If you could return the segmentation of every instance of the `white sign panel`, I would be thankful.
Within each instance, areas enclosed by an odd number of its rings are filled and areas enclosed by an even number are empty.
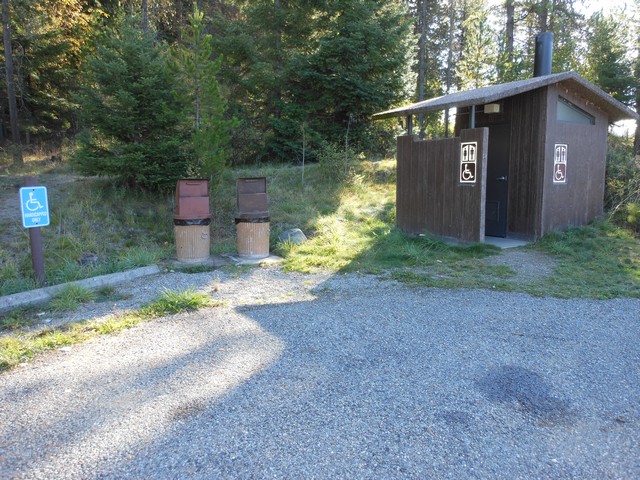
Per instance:
[[[477,161],[477,142],[463,142],[461,145],[460,168],[460,183],[476,183]]]
[[[567,144],[555,144],[554,158],[553,179],[553,184],[562,184],[566,183],[567,173]]]

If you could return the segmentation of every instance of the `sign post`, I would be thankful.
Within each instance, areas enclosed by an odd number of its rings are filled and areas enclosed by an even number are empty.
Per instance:
[[[20,198],[23,226],[29,230],[29,234],[32,258],[32,264],[36,283],[40,286],[44,286],[46,282],[45,278],[43,248],[40,227],[50,225],[48,203],[46,187],[40,186],[36,186],[37,179],[33,175],[25,178],[25,187],[20,188]]]

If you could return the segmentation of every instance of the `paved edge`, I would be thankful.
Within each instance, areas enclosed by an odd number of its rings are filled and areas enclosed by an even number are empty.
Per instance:
[[[53,298],[53,296],[70,285],[77,285],[82,287],[91,289],[106,286],[116,285],[123,282],[150,275],[159,274],[161,271],[158,266],[153,265],[139,268],[123,272],[119,272],[66,283],[51,286],[25,292],[18,293],[0,297],[0,312],[8,311],[12,309],[49,301]]]

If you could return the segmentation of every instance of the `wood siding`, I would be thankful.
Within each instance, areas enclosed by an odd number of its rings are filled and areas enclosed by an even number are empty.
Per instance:
[[[608,114],[580,95],[568,85],[548,86],[500,100],[500,114],[484,114],[482,104],[476,107],[475,127],[490,129],[492,125],[506,124],[510,126],[507,213],[507,236],[534,239],[542,237],[546,232],[563,229],[572,225],[583,225],[603,214],[608,125],[609,119]],[[556,107],[559,94],[595,118],[595,125],[583,125],[557,122]],[[556,144],[568,144],[567,182],[563,184],[553,183],[554,155]],[[401,218],[399,209],[399,226],[406,220],[410,226],[409,231],[417,231],[421,227],[428,227],[432,231],[437,226],[442,232],[446,213],[437,213],[436,226],[417,216]],[[455,124],[456,135],[468,129],[470,122],[470,107],[458,108]],[[416,196],[406,200],[403,209],[420,202],[433,199]],[[451,146],[447,154],[457,159],[459,154]],[[468,213],[469,217],[479,211],[474,207]],[[404,180],[409,186],[412,173]],[[437,179],[443,174],[435,172]],[[491,142],[490,131],[487,142]],[[458,172],[453,166],[452,172]],[[453,188],[449,182],[447,188]]]
[[[488,129],[482,128],[470,130],[463,130],[458,138],[422,141],[416,136],[404,136],[398,137],[396,225],[402,230],[409,233],[418,234],[428,232],[439,236],[467,241],[484,241],[485,205],[485,191]],[[461,142],[478,142],[477,180],[475,184],[459,183]]]
[[[548,109],[548,127],[545,148],[545,170],[542,178],[544,193],[542,209],[542,234],[574,225],[583,225],[603,214],[608,126],[608,115],[594,107],[592,103],[565,89],[550,87],[547,101]],[[595,120],[595,125],[583,125],[557,122],[556,117],[556,104],[560,95],[593,116]],[[556,144],[567,144],[567,163],[566,184],[553,183],[554,155]]]
[[[541,235],[542,200],[543,176],[545,152],[544,145],[546,122],[546,89],[542,88],[508,98],[499,102],[501,109],[498,114],[484,114],[481,105],[476,114],[476,127],[489,127],[493,125],[506,124],[510,125],[509,161],[507,215],[507,236],[535,239]],[[456,132],[469,124],[469,109],[462,109],[456,120]],[[487,141],[491,142],[491,135]]]
[[[514,236],[519,236],[529,238],[537,238],[541,235],[542,179],[544,168],[544,142],[546,125],[546,89],[539,89],[507,99],[505,108],[510,114],[511,134],[510,157],[508,219],[508,233]]]

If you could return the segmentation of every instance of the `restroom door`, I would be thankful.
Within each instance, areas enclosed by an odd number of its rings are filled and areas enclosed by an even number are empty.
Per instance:
[[[507,230],[507,210],[509,163],[510,129],[510,125],[506,124],[489,126],[488,154],[487,165],[486,200],[485,231],[485,236],[505,237]]]

